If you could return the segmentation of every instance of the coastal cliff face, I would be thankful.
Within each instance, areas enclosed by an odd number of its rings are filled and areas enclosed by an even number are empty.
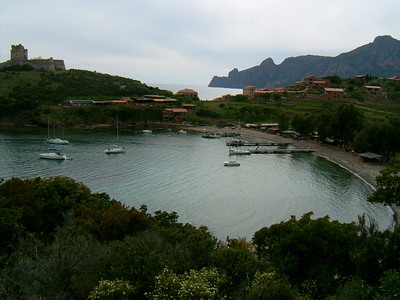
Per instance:
[[[400,41],[395,39],[390,36],[377,36],[373,42],[362,46],[349,52],[343,53],[335,57],[308,55],[286,58],[281,64],[276,65],[271,57],[264,60],[260,65],[241,71],[236,68],[229,72],[228,76],[214,76],[208,86],[213,87],[236,88],[242,88],[249,85],[254,85],[258,88],[271,88],[288,86],[303,79],[306,75],[313,75],[320,77],[335,75],[345,78],[349,78],[359,75],[369,74],[385,78],[400,75]]]

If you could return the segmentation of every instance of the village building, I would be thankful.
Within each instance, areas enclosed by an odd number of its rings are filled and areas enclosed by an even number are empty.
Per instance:
[[[309,76],[305,76],[303,80],[305,81],[303,82],[310,83],[311,83],[315,81],[316,80],[317,80],[316,76],[314,75],[307,75]]]
[[[387,79],[394,82],[400,82],[400,76],[395,76],[393,77]]]
[[[169,122],[182,122],[189,113],[187,109],[183,108],[167,108],[163,110],[163,120]]]
[[[184,104],[186,103],[182,104],[181,108],[186,109],[188,112],[188,114],[193,115],[195,115],[195,110],[196,106],[193,104],[186,104],[188,103]]]
[[[137,98],[134,99],[134,103],[137,105],[142,106],[156,106],[173,105],[178,103],[177,99],[167,97],[162,95],[144,95],[143,97]]]
[[[375,153],[369,152],[365,152],[367,153],[363,153],[359,154],[359,158],[362,162],[375,163],[382,163],[383,159],[383,156]]]
[[[376,98],[381,99],[385,97],[384,91],[383,91],[382,87],[378,86],[364,86],[363,88],[363,92],[368,96],[372,98]]]
[[[362,81],[364,81],[365,80],[367,76],[365,75],[357,75],[353,77],[355,78],[354,79],[359,82]]]
[[[271,97],[274,93],[274,92],[266,88],[263,88],[255,90],[254,94],[254,98],[257,99],[263,99]]]
[[[278,129],[279,132],[279,124],[277,123],[261,123],[260,125],[260,129],[263,130],[268,131],[270,129]]]
[[[326,99],[333,100],[338,99],[342,99],[346,96],[345,95],[344,89],[340,88],[324,88],[324,98]]]
[[[66,106],[81,106],[94,105],[98,106],[111,105],[128,105],[134,102],[133,101],[133,100],[129,98],[122,98],[124,99],[112,100],[82,100],[78,99],[74,100],[69,100],[65,101],[63,105]]]
[[[274,91],[276,93],[284,93],[285,92],[285,88],[281,87],[277,88],[275,88]]]
[[[256,90],[256,86],[252,85],[251,86],[247,86],[243,88],[243,95],[247,95],[249,98],[253,98]]]
[[[312,81],[312,84],[314,87],[325,88],[330,86],[330,81],[328,80],[321,80],[320,79]]]
[[[186,89],[179,90],[176,94],[182,96],[186,98],[189,98],[195,100],[199,100],[198,93],[198,92],[192,89],[190,89],[186,88]]]

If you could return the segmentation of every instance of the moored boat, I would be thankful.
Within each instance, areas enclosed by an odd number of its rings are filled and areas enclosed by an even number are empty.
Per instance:
[[[123,147],[116,145],[114,145],[109,148],[105,150],[104,151],[105,154],[110,154],[123,153],[127,152],[125,150],[125,147]]]
[[[48,143],[50,144],[54,144],[65,145],[69,144],[69,141],[60,139],[61,138],[50,138],[49,140],[48,138]]]
[[[224,162],[224,166],[240,166],[240,163],[235,160],[231,160]]]
[[[52,152],[42,153],[39,154],[39,158],[43,159],[56,160],[67,160],[68,158],[65,154],[57,150],[56,150]]]
[[[125,147],[123,147],[115,144],[110,147],[104,150],[104,153],[107,154],[112,154],[125,153]],[[119,133],[118,120],[118,116],[116,116],[116,121],[117,137],[117,141],[119,141]]]
[[[216,133],[210,132],[212,133],[203,133],[202,136],[204,138],[221,138],[222,136],[223,135],[219,132],[214,132]]]

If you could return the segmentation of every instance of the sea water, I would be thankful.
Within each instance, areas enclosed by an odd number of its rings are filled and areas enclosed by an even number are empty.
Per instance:
[[[152,133],[145,134],[131,130],[120,130],[120,144],[126,147],[126,154],[105,155],[104,150],[115,142],[115,132],[110,130],[68,130],[63,138],[69,140],[70,144],[58,147],[73,160],[59,161],[44,160],[37,157],[39,153],[46,150],[47,145],[43,142],[47,136],[47,129],[1,130],[0,131],[0,177],[7,179],[14,177],[26,178],[35,177],[68,176],[86,185],[94,192],[105,192],[115,199],[129,206],[138,208],[146,204],[150,213],[159,210],[178,213],[180,222],[192,224],[196,226],[205,225],[219,239],[243,237],[250,240],[255,232],[263,227],[288,220],[292,215],[299,217],[312,210],[315,218],[329,215],[331,219],[343,222],[357,222],[359,215],[365,214],[368,220],[374,220],[381,230],[391,228],[393,221],[392,211],[389,207],[378,204],[373,204],[365,201],[372,192],[370,186],[352,174],[336,165],[311,153],[277,154],[261,154],[232,157],[240,162],[240,167],[225,167],[223,162],[229,160],[227,138],[215,139],[205,139],[198,133],[181,134],[163,129],[154,129]]]
[[[168,90],[174,93],[174,94],[181,90],[188,88],[194,90],[199,93],[198,94],[199,99],[205,101],[214,99],[228,94],[233,95],[242,94],[242,89],[223,88],[209,87],[205,85],[175,84],[150,83],[149,82],[148,86],[158,87],[162,89]]]

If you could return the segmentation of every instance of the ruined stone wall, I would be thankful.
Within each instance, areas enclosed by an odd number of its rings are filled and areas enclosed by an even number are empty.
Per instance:
[[[30,65],[35,69],[49,71],[53,72],[59,70],[65,70],[65,64],[63,60],[55,59],[51,58],[47,59],[28,59],[28,51],[23,45],[19,44],[20,45],[11,45],[11,51],[10,60],[2,63],[0,63],[0,69],[11,66],[22,65]]]
[[[57,59],[53,60],[55,69],[58,70],[58,69],[60,70],[64,70],[66,69],[65,65],[64,60],[55,60]]]
[[[6,62],[0,64],[0,69],[11,66],[20,65],[25,65],[25,64],[29,65],[38,70],[42,70],[54,72],[58,70],[65,70],[65,65],[63,60],[55,60],[51,58],[49,59],[34,59],[28,60],[26,59],[10,60]]]

